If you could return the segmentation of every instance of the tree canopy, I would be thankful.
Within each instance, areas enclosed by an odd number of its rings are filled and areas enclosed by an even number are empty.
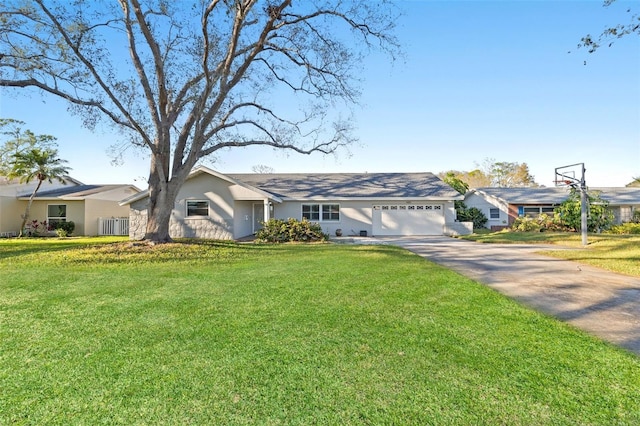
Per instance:
[[[582,38],[578,46],[587,49],[589,53],[593,53],[604,45],[610,47],[620,38],[633,34],[640,35],[640,14],[633,12],[631,7],[627,7],[626,11],[629,16],[629,22],[615,25],[604,29],[599,35],[595,36],[588,34]],[[609,7],[617,0],[605,0],[603,4],[604,7]]]
[[[0,176],[7,176],[11,170],[17,154],[22,154],[34,149],[47,149],[55,147],[56,138],[50,135],[37,135],[27,129],[20,127],[26,123],[19,120],[3,118],[0,118],[0,134],[4,137],[4,141],[0,146]]]
[[[192,168],[198,161],[223,149],[260,145],[308,154],[315,152],[329,154],[353,142],[352,122],[338,111],[357,102],[359,96],[358,73],[363,57],[374,48],[394,55],[398,47],[392,32],[395,22],[395,8],[391,0],[321,0],[310,2],[286,0],[200,0],[171,2],[160,0],[6,0],[0,13],[0,86],[21,89],[30,88],[65,99],[90,129],[103,119],[119,130],[124,142],[123,147],[141,146],[150,154],[149,202],[146,238],[155,241],[169,241],[169,218],[177,193]]]
[[[68,174],[69,169],[66,165],[66,160],[59,159],[57,150],[51,148],[47,149],[34,148],[26,151],[15,154],[11,170],[8,175],[9,178],[17,178],[22,183],[28,183],[35,179],[38,183],[30,196],[25,212],[22,216],[22,220],[19,237],[23,235],[24,229],[30,215],[30,210],[33,200],[40,188],[43,182],[47,181],[51,183],[55,180],[65,183],[64,177]]]
[[[461,193],[461,189],[477,188],[482,187],[535,187],[539,186],[535,181],[534,176],[530,174],[529,168],[526,163],[510,162],[498,162],[494,159],[486,158],[478,168],[471,171],[462,171],[452,170],[440,173],[439,175],[443,180]]]
[[[595,191],[587,191],[587,198],[588,205],[587,228],[588,232],[597,232],[608,229],[614,222],[614,216],[612,211],[607,208],[608,202],[602,199],[599,192]],[[579,190],[572,189],[568,198],[555,209],[555,213],[562,224],[577,231],[581,229],[581,196]]]

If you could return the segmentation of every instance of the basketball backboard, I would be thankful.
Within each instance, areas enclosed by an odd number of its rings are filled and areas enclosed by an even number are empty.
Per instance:
[[[556,187],[571,187],[575,189],[586,190],[585,173],[586,170],[583,162],[555,168],[555,176],[554,183]]]

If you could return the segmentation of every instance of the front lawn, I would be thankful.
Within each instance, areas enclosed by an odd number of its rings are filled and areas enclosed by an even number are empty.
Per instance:
[[[0,424],[430,424],[587,425],[640,423],[640,358],[515,303],[496,292],[401,249],[387,246],[307,245],[243,245],[210,242],[129,248],[112,240],[51,240],[0,240]]]
[[[574,248],[577,250],[549,250],[541,251],[542,254],[592,265],[615,272],[640,277],[640,235],[588,234],[588,245],[584,248],[581,243],[581,235],[577,233],[518,232],[496,232],[494,233],[472,234],[463,238],[484,243],[546,243]]]

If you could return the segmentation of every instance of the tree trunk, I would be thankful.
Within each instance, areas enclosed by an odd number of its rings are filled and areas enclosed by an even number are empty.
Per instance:
[[[25,227],[30,215],[30,209],[34,198],[36,194],[40,188],[43,181],[38,179],[38,183],[36,187],[32,193],[28,201],[28,203],[25,212],[22,217],[22,219],[23,219],[21,224],[19,233],[19,237],[23,237],[24,235],[24,231]]]
[[[154,243],[162,243],[173,242],[169,232],[171,215],[176,199],[179,190],[182,186],[188,174],[186,168],[179,170],[168,180],[162,179],[159,172],[156,167],[159,163],[152,160],[152,164],[149,182],[149,200],[146,230],[144,240]],[[164,170],[166,176],[168,169],[165,164],[161,164]]]
[[[155,196],[150,198],[148,209],[146,231],[144,240],[154,243],[165,243],[173,241],[169,233],[169,227],[171,214],[175,201],[175,196],[171,197],[165,189]]]

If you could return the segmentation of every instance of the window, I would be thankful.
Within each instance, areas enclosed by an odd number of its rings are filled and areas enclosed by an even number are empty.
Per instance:
[[[526,216],[534,218],[538,217],[542,213],[549,215],[553,215],[554,211],[554,207],[550,206],[518,206],[518,215],[522,217],[522,216]]]
[[[58,223],[67,221],[67,205],[48,205],[47,214],[47,221],[50,227],[54,227]]]
[[[489,211],[489,218],[492,219],[499,219],[500,217],[500,212],[498,208],[490,208]]]
[[[330,204],[332,205],[322,205],[322,220],[325,221],[339,221],[340,219],[339,209],[339,205],[335,204]]]
[[[302,218],[312,221],[340,221],[340,208],[338,204],[302,204]]]
[[[192,216],[209,216],[209,206],[208,201],[196,200],[186,200],[187,217]]]
[[[303,204],[302,207],[302,217],[305,219],[312,221],[319,221],[320,219],[320,205],[318,204],[309,205],[307,204]]]

